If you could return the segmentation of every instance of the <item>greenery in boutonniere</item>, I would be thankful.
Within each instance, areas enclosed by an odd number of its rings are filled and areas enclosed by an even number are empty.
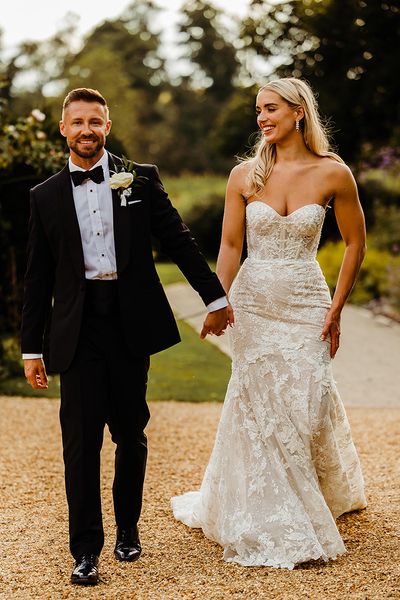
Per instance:
[[[112,175],[109,180],[109,186],[113,189],[117,190],[120,198],[121,198],[121,206],[126,206],[127,202],[125,199],[131,195],[133,187],[137,187],[144,184],[144,182],[148,180],[148,178],[143,176],[138,176],[135,170],[133,161],[129,160],[124,156],[122,156],[122,163],[116,166],[116,171],[110,171]]]

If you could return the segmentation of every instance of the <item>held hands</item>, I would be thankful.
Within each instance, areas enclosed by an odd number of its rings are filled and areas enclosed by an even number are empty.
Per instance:
[[[225,308],[208,313],[208,314],[204,322],[202,330],[200,334],[200,338],[203,339],[205,338],[207,334],[213,335],[213,334],[218,336],[223,335],[227,326],[233,326],[234,322],[234,317],[232,308],[230,304]]]
[[[24,359],[24,371],[26,379],[33,389],[44,389],[48,388],[48,380],[43,360],[40,358],[36,359]]]
[[[330,337],[330,354],[331,358],[334,358],[339,347],[340,343],[340,312],[334,312],[331,310],[329,310],[326,316],[325,322],[322,331],[321,336],[321,340],[324,341],[328,337]]]

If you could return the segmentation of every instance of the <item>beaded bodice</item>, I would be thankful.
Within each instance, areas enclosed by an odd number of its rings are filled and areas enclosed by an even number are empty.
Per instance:
[[[248,204],[246,208],[246,221],[248,256],[253,259],[266,260],[274,259],[293,260],[297,259],[308,260],[315,258],[318,247],[325,214],[325,208],[318,204],[307,204],[286,216],[282,216],[269,205],[263,201],[255,200]]]

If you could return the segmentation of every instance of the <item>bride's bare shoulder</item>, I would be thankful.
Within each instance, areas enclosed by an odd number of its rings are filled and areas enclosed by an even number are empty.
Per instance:
[[[329,157],[321,157],[319,161],[319,166],[324,175],[330,176],[337,177],[341,179],[347,179],[352,176],[351,170],[345,163],[341,162]]]
[[[229,182],[230,186],[236,189],[239,193],[243,195],[246,187],[247,181],[248,176],[251,168],[251,164],[247,161],[246,162],[242,162],[234,166],[231,171],[229,177]]]
[[[348,165],[328,157],[321,158],[320,165],[319,164],[320,170],[321,180],[328,190],[330,195],[336,198],[344,192],[347,193],[354,193],[356,186],[355,180],[351,170]]]
[[[242,177],[246,178],[249,173],[252,166],[251,162],[249,161],[245,161],[237,164],[233,167],[230,173],[230,175],[234,177],[239,179]]]

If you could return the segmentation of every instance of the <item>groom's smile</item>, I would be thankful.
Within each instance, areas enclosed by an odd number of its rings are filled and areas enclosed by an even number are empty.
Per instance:
[[[72,150],[82,157],[88,157],[88,154],[95,152],[104,146],[104,144],[99,138],[95,137],[90,139],[79,139],[76,143],[70,142],[70,150]],[[79,153],[82,152],[83,156]]]
[[[78,143],[88,146],[93,145],[93,142],[97,141],[97,138],[93,138],[91,139],[82,139],[78,140]]]

